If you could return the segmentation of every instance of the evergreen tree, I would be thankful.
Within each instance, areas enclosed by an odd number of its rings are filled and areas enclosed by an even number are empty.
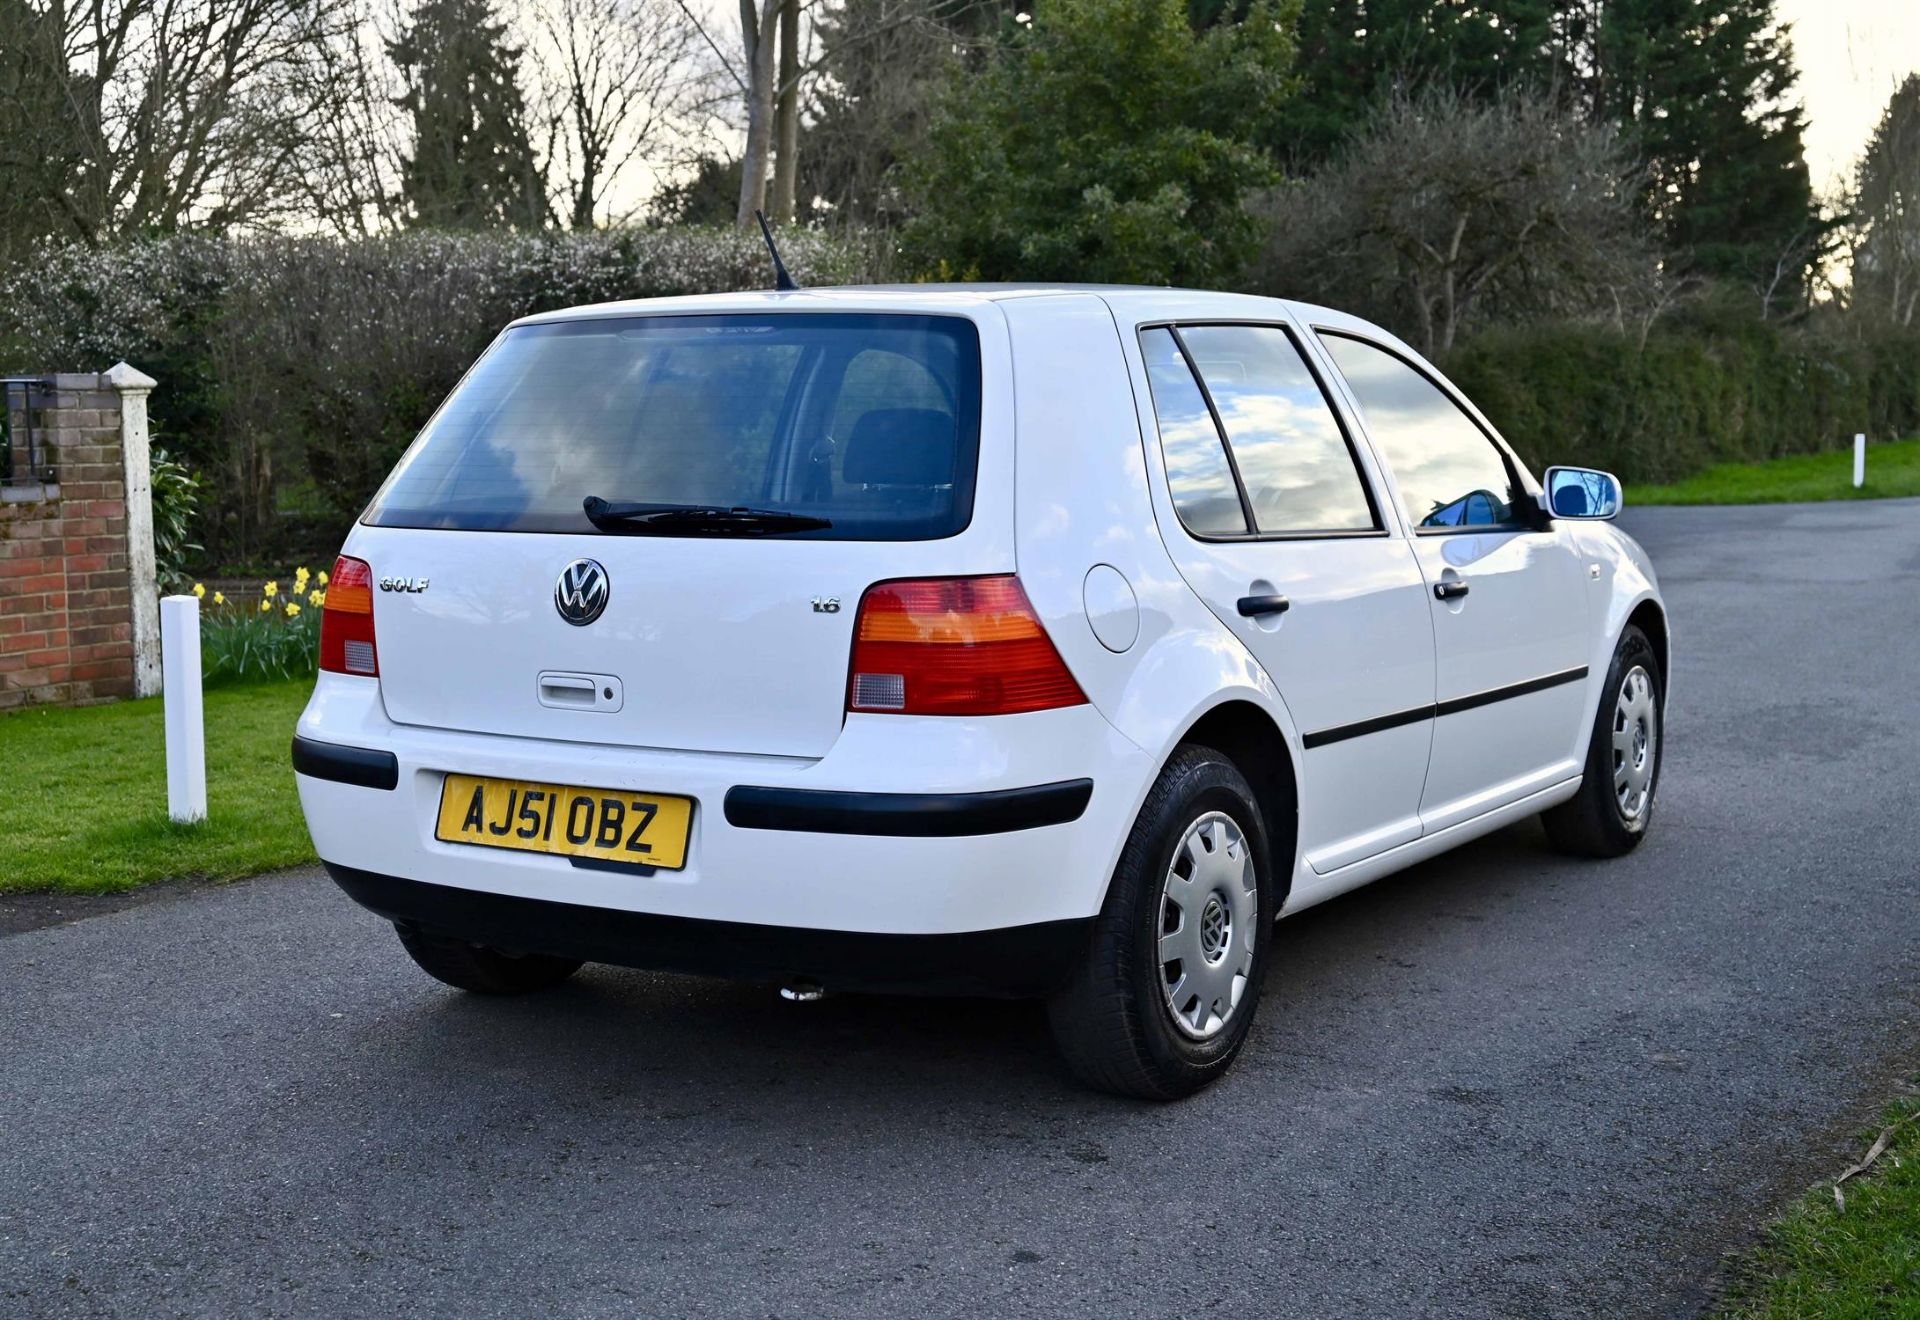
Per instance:
[[[1566,57],[1558,35],[1570,0],[1482,0],[1468,5],[1458,0],[1320,0],[1303,8],[1298,35],[1301,92],[1287,108],[1274,149],[1281,160],[1308,171],[1331,159],[1391,97],[1437,90],[1489,105],[1514,86],[1547,92],[1567,85]],[[1190,0],[1196,23],[1209,23],[1232,14],[1237,0]]]
[[[543,177],[531,146],[518,74],[521,51],[506,42],[507,26],[496,18],[490,0],[423,0],[389,53],[405,79],[406,91],[397,103],[412,116],[414,151],[403,163],[401,193],[416,224],[426,227],[473,229],[542,227],[549,219]]]
[[[1051,0],[977,72],[953,80],[936,111],[926,150],[904,164],[904,192],[920,209],[904,231],[907,257],[924,271],[946,270],[964,278],[1110,281],[1210,285],[1233,279],[1257,247],[1260,225],[1244,205],[1249,194],[1277,178],[1261,145],[1272,138],[1272,120],[1290,93],[1291,35],[1298,0],[1257,0],[1245,23],[1221,25],[1195,35],[1183,0]]]
[[[731,225],[735,217],[741,186],[742,165],[740,161],[713,154],[702,154],[695,160],[691,173],[677,181],[663,185],[653,196],[647,214],[647,223],[655,228],[680,225]]]
[[[1857,171],[1852,202],[1859,233],[1853,252],[1853,307],[1862,314],[1905,327],[1920,325],[1920,74],[1910,74],[1893,94],[1868,144]]]
[[[1617,125],[1649,167],[1644,205],[1683,270],[1744,283],[1760,293],[1769,312],[1804,305],[1808,275],[1832,239],[1815,205],[1803,152],[1804,117],[1792,101],[1797,73],[1772,0],[1323,0],[1306,8],[1299,28],[1299,67],[1304,88],[1285,113],[1274,149],[1278,158],[1308,172],[1328,162],[1387,98],[1439,88],[1483,102],[1499,100],[1516,86],[1546,96],[1595,123]],[[1238,0],[1189,0],[1196,23],[1231,15]]]
[[[1789,42],[1774,16],[1774,0],[1609,0],[1593,35],[1587,84],[1589,114],[1624,126],[1649,165],[1647,204],[1684,269],[1746,283],[1760,293],[1767,311],[1803,305],[1808,274],[1824,250],[1831,227],[1818,214],[1803,150],[1804,115],[1791,101],[1797,79]]]

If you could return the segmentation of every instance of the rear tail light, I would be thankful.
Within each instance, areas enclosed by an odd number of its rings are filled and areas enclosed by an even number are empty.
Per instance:
[[[1016,576],[891,581],[869,587],[862,599],[856,623],[847,706],[848,711],[930,715],[984,715],[1018,713],[1082,704],[1087,701],[1041,624]]]
[[[373,579],[368,562],[341,555],[336,561],[328,581],[323,608],[318,665],[323,671],[368,676],[379,675],[373,613]]]

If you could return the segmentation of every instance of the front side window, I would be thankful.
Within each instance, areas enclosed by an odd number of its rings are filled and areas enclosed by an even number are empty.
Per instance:
[[[480,360],[419,437],[368,508],[371,525],[472,530],[593,533],[644,528],[587,519],[582,502],[591,496],[627,507],[771,511],[763,531],[812,539],[908,540],[952,536],[970,521],[978,446],[981,376],[978,337],[970,321],[955,317],[832,313],[601,318],[513,328]],[[673,524],[676,534],[737,534],[740,520]]]
[[[1398,483],[1410,515],[1421,530],[1514,524],[1525,495],[1500,451],[1472,419],[1429,378],[1396,355],[1365,341],[1324,331],[1320,337],[1359,403],[1368,431]]]
[[[1198,325],[1179,329],[1219,416],[1259,531],[1270,535],[1375,530],[1376,519],[1351,449],[1320,386],[1289,334],[1278,326]]]

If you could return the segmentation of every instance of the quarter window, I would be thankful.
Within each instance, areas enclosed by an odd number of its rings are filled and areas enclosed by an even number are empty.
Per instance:
[[[1428,377],[1391,352],[1344,335],[1323,332],[1322,340],[1357,400],[1371,436],[1397,480],[1409,512],[1421,530],[1513,524],[1524,494],[1502,453],[1472,419]]]
[[[1248,527],[1234,477],[1204,397],[1171,332],[1164,327],[1141,331],[1140,341],[1156,413],[1172,499],[1181,522],[1190,530],[1201,535],[1245,535]]]
[[[1180,329],[1222,423],[1259,532],[1271,534],[1366,531],[1378,525],[1348,442],[1317,380],[1288,332],[1275,326],[1199,325]]]

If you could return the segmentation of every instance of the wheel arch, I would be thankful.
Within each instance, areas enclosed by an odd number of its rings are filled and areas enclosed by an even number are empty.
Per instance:
[[[1279,895],[1279,906],[1283,906],[1290,894],[1297,865],[1299,830],[1299,785],[1296,759],[1283,731],[1267,710],[1252,700],[1236,697],[1212,706],[1194,717],[1169,748],[1161,768],[1182,745],[1203,745],[1221,753],[1234,763],[1254,790],[1266,832]]]
[[[1627,626],[1638,627],[1653,646],[1660,666],[1660,689],[1663,705],[1670,678],[1670,639],[1666,614],[1657,600],[1649,596],[1636,604],[1629,613],[1625,622]]]

